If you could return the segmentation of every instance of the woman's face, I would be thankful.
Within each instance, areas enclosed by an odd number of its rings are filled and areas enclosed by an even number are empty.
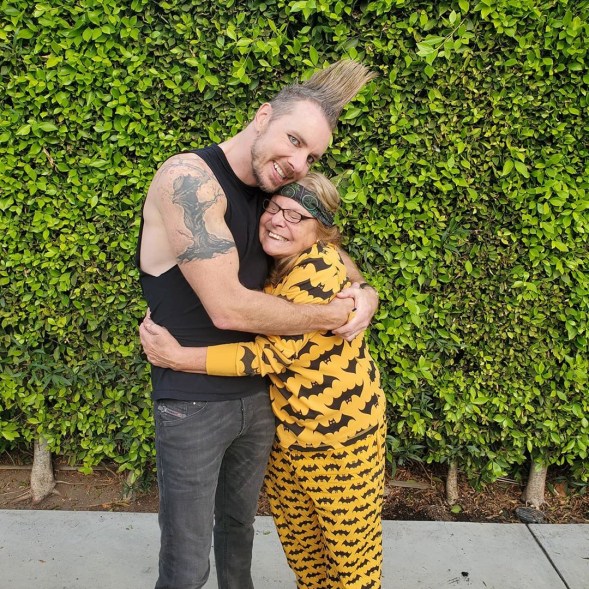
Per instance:
[[[287,220],[282,210],[273,214],[267,211],[262,214],[259,225],[259,237],[263,248],[266,253],[276,259],[298,254],[307,249],[318,240],[318,223],[302,205],[290,198],[280,195],[274,195],[271,201],[283,209],[287,209],[298,212],[303,218],[298,224]]]

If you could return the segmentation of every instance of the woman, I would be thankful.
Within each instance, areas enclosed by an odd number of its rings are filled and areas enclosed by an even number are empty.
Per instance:
[[[154,364],[177,370],[224,376],[267,375],[271,381],[270,392],[273,410],[277,419],[276,440],[270,457],[266,480],[266,490],[273,516],[289,565],[295,574],[298,588],[352,589],[380,587],[382,557],[381,514],[384,473],[385,401],[378,372],[361,335],[349,342],[328,332],[314,332],[296,336],[258,336],[254,342],[221,345],[205,348],[183,348],[167,333],[147,320],[141,327],[141,340],[149,360]],[[275,262],[265,291],[297,303],[326,304],[348,285],[345,267],[337,248],[340,235],[332,220],[340,202],[338,191],[322,174],[310,173],[298,183],[287,185],[265,203],[259,227],[259,237],[265,251]]]

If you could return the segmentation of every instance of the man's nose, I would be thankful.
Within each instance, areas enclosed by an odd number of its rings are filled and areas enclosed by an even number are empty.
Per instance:
[[[308,154],[303,152],[303,150],[298,150],[290,159],[290,163],[296,180],[300,179],[306,175],[308,170]]]

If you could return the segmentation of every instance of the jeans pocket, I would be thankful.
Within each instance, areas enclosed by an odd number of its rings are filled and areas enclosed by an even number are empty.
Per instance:
[[[156,419],[166,426],[172,426],[176,424],[182,423],[204,410],[208,403],[205,401],[184,401],[167,399],[169,400],[164,400],[158,401],[156,407]]]

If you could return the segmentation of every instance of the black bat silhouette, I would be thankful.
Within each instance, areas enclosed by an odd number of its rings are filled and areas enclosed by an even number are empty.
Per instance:
[[[283,427],[294,434],[294,435],[298,437],[304,430],[304,427],[301,426],[295,423],[293,424],[285,424],[287,423],[283,424]]]
[[[313,409],[309,409],[308,413],[304,414],[301,412],[294,410],[291,405],[286,405],[283,409],[284,412],[295,419],[300,420],[313,420],[322,415],[322,413],[314,410]]]
[[[308,384],[306,383],[302,383],[302,386],[299,392],[299,397],[308,397],[312,395],[316,395],[328,388],[333,386],[333,383],[338,380],[338,378],[323,374],[323,379],[320,383],[318,380],[312,381]]]
[[[299,357],[304,354],[309,353],[315,347],[319,346],[319,345],[316,341],[310,340],[300,349],[299,353]]]
[[[321,434],[326,434],[335,432],[349,424],[353,420],[350,416],[343,414],[338,421],[332,420],[326,425],[320,424],[317,427],[315,431]]]
[[[321,257],[314,258],[305,259],[297,268],[304,269],[310,266],[309,273],[310,274],[316,273],[322,270],[328,270],[332,269],[332,265],[326,262],[325,258]]]
[[[370,415],[371,413],[372,408],[376,406],[378,403],[379,397],[377,393],[375,392],[367,402],[363,409],[359,410],[363,413]]]
[[[347,342],[346,341],[342,339],[340,343],[338,344],[334,344],[333,348],[330,350],[328,350],[328,353],[333,356],[341,355],[343,353],[345,346]]]
[[[256,358],[255,354],[248,348],[243,348],[244,354],[242,361],[244,365],[245,369],[245,373],[249,375],[253,374],[256,372],[252,369],[254,361]]]
[[[342,392],[340,396],[334,399],[330,405],[328,405],[329,408],[335,410],[340,411],[344,403],[348,403],[352,402],[355,397],[359,397],[362,393],[363,389],[363,385],[357,385],[352,388]]]

